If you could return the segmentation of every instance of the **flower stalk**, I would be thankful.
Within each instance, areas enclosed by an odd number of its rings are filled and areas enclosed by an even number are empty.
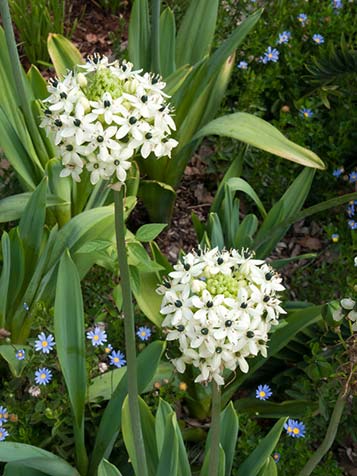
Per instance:
[[[221,401],[221,393],[219,385],[214,381],[212,381],[212,397],[211,420],[211,445],[210,450],[209,471],[208,476],[217,476],[219,468],[219,457],[220,435],[220,423]]]
[[[137,462],[140,462],[140,476],[148,476],[147,463],[142,431],[138,399],[137,371],[136,354],[135,325],[130,280],[129,269],[127,259],[125,239],[124,204],[124,188],[123,186],[118,190],[113,190],[115,210],[115,227],[118,259],[120,272],[120,276],[123,298],[123,303],[125,338],[125,342],[127,366],[128,396],[129,408],[132,430],[134,437],[134,442]]]
[[[321,460],[329,450],[334,442],[340,421],[342,416],[346,401],[346,393],[344,388],[340,393],[336,402],[329,424],[324,440],[299,473],[298,476],[310,476]]]

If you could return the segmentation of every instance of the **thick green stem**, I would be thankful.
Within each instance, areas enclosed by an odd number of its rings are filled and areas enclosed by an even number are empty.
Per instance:
[[[136,454],[136,458],[140,466],[140,473],[135,476],[148,476],[147,464],[141,423],[138,396],[137,373],[136,350],[135,327],[129,270],[127,259],[125,237],[124,206],[123,195],[124,197],[124,187],[121,187],[120,191],[113,190],[114,195],[115,213],[115,227],[117,246],[118,259],[120,271],[120,280],[123,298],[124,325],[125,333],[125,341],[127,368],[128,394],[130,416]]]
[[[77,422],[75,422],[73,427],[74,429],[75,451],[76,453],[76,465],[79,472],[81,476],[86,476],[88,468],[88,458],[85,445],[84,432],[84,418],[80,427],[77,426]]]
[[[48,160],[48,156],[43,143],[35,120],[31,108],[25,88],[23,74],[24,74],[18,54],[17,47],[12,24],[8,0],[0,0],[0,11],[4,28],[7,45],[11,62],[12,71],[20,105],[24,115],[24,117],[37,153],[43,165]]]
[[[152,60],[152,70],[156,73],[161,74],[160,53],[160,8],[161,0],[152,0],[152,33],[151,38]]]
[[[319,447],[308,461],[301,471],[299,472],[298,476],[309,476],[317,466],[323,457],[330,449],[335,439],[337,431],[341,418],[344,408],[346,400],[346,395],[343,389],[339,395],[334,408],[329,424],[325,437],[323,441]]]
[[[210,452],[209,471],[208,476],[217,476],[219,468],[219,456],[220,434],[220,423],[221,401],[221,393],[220,388],[215,381],[212,381],[212,397],[211,420],[211,437]]]

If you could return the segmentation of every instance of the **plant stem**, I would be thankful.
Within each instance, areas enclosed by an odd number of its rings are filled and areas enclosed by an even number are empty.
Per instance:
[[[78,428],[76,420],[73,425],[74,433],[75,446],[76,458],[76,465],[79,472],[81,476],[85,476],[87,474],[88,466],[88,458],[85,445],[84,432],[84,415],[80,426]]]
[[[42,164],[44,164],[48,161],[48,157],[32,112],[29,99],[25,89],[24,80],[24,74],[18,54],[17,47],[12,24],[8,0],[0,0],[0,12],[5,33],[6,41],[9,53],[11,66],[20,106],[24,115],[25,121],[29,131],[30,135]]]
[[[346,400],[345,390],[342,390],[339,395],[334,408],[329,424],[325,437],[323,441],[319,447],[308,461],[301,471],[299,472],[298,476],[309,476],[317,466],[322,458],[328,451],[331,447],[335,439],[337,431],[341,418],[345,404]]]
[[[152,0],[152,34],[151,38],[152,60],[152,70],[156,73],[161,74],[160,53],[160,8],[161,0]]]
[[[124,320],[126,357],[127,365],[128,395],[130,416],[137,462],[140,466],[140,473],[136,476],[148,476],[147,464],[141,423],[138,398],[137,372],[136,351],[135,326],[132,298],[130,283],[129,267],[127,259],[125,237],[124,204],[123,198],[124,194],[124,188],[123,185],[119,191],[113,189],[115,209],[115,227],[117,246],[117,250],[120,273],[120,282],[122,287]]]
[[[219,387],[213,379],[212,384],[212,397],[211,420],[211,437],[210,452],[209,471],[208,476],[217,476],[219,468],[219,456],[220,434],[220,423],[221,401],[221,392]]]

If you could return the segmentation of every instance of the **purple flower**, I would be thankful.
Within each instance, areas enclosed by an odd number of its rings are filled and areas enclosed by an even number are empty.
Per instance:
[[[24,349],[20,349],[16,352],[15,356],[17,360],[21,360],[20,361],[25,359],[26,355],[26,353]]]
[[[354,183],[357,182],[357,171],[352,171],[349,175],[349,181],[350,183]]]
[[[37,336],[38,340],[35,341],[35,350],[46,354],[50,353],[50,351],[52,351],[54,346],[55,346],[54,338],[50,333],[47,337],[44,332],[42,332]]]
[[[281,44],[288,43],[291,37],[291,33],[289,31],[285,31],[281,33],[279,33],[279,37],[277,41],[278,44]]]
[[[304,119],[308,119],[312,117],[313,115],[313,111],[311,109],[307,108],[301,108],[299,112],[300,116],[304,118]]]
[[[272,393],[271,388],[267,385],[259,385],[256,391],[256,398],[260,400],[265,400],[269,399],[272,395]]]
[[[307,22],[307,18],[308,18],[306,14],[302,13],[301,13],[297,16],[297,20],[303,25],[301,26],[305,26],[306,22]]]
[[[338,178],[339,177],[343,174],[344,170],[344,167],[342,166],[338,168],[333,171],[332,174],[333,176]]]
[[[136,334],[141,341],[146,341],[150,338],[152,333],[150,328],[149,328],[145,326],[141,326],[143,327],[139,327],[138,332],[137,330]]]
[[[91,340],[93,346],[98,346],[106,342],[107,340],[107,336],[106,332],[99,327],[95,327],[94,331],[91,331],[87,332],[87,339]]]
[[[52,379],[52,371],[46,368],[39,368],[35,373],[35,383],[39,385],[47,385]]]
[[[244,69],[244,70],[248,69],[248,63],[245,61],[240,61],[237,66],[240,69]]]
[[[0,427],[0,441],[4,441],[9,434],[5,428],[4,427]]]
[[[111,355],[109,356],[110,362],[110,364],[115,366],[119,368],[120,368],[127,364],[126,363],[125,357],[123,353],[119,351],[112,351]]]

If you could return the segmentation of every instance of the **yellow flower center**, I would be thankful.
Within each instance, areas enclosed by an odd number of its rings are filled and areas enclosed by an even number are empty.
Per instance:
[[[300,432],[299,428],[295,427],[293,430],[294,435],[295,434],[299,434]]]
[[[118,361],[119,363],[119,358],[118,357],[114,357],[113,361],[117,363]]]
[[[48,342],[46,341],[42,341],[42,345],[43,347],[47,347],[48,346]]]
[[[274,57],[273,56],[272,53],[269,53],[268,56],[270,58]]]
[[[259,394],[260,397],[265,397],[266,395],[267,394],[263,391],[260,391]]]
[[[46,379],[46,374],[44,373],[42,373],[40,377],[42,380]]]
[[[290,433],[294,430],[289,426],[288,425],[287,431]]]
[[[93,338],[93,340],[97,341],[99,338],[99,336],[98,335],[94,335]]]
[[[144,336],[142,337],[146,336],[146,332],[144,331],[142,331],[141,334],[141,336]]]

